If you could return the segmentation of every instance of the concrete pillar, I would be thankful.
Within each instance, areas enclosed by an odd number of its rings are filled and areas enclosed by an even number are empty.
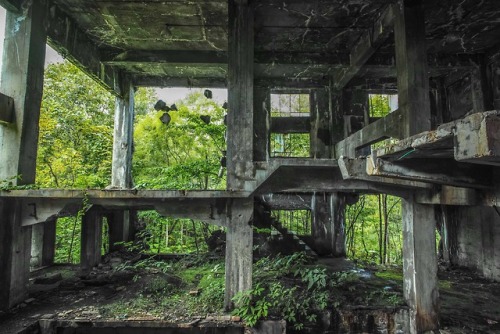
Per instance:
[[[133,144],[134,103],[135,91],[131,81],[121,75],[119,82],[116,88],[121,92],[122,97],[116,97],[113,142],[112,173],[111,186],[114,188],[125,189],[129,189],[133,187],[132,172]],[[112,245],[116,242],[129,241],[129,231],[133,230],[132,226],[134,219],[130,211],[114,212],[112,221],[109,221],[110,233],[109,237],[110,243],[110,250],[114,249]]]
[[[412,197],[408,199],[403,199],[403,262],[404,284],[404,296],[410,308],[410,333],[422,333],[428,331],[439,329],[439,298],[437,274],[436,229],[436,222],[434,206],[428,205],[417,204]]]
[[[227,204],[227,211],[226,252],[225,264],[226,268],[225,275],[226,282],[225,293],[225,307],[227,311],[233,308],[232,298],[239,292],[245,291],[251,289],[252,285],[252,263],[253,257],[252,253],[253,245],[253,231],[251,223],[254,207],[253,199],[235,199]]]
[[[122,188],[132,188],[132,175],[131,171],[132,165],[133,143],[134,102],[134,88],[129,80],[121,78],[119,87],[122,97],[117,97],[115,104],[114,135],[112,165],[112,174],[111,187]]]
[[[254,71],[253,67],[254,61],[254,26],[253,9],[246,1],[229,0],[228,4],[229,26],[228,42],[229,46],[228,67],[228,88],[227,145],[227,186],[229,190],[241,190],[245,188],[245,182],[253,179],[254,175],[253,166],[254,132],[253,128],[254,120]]]
[[[402,111],[403,119],[401,125],[401,137],[407,137],[431,129],[431,113],[429,91],[429,82],[427,66],[427,53],[425,34],[425,22],[423,4],[423,0],[399,0],[396,5],[396,15],[394,25],[398,94],[399,109]]]
[[[33,268],[37,268],[45,266],[51,266],[54,262],[55,249],[56,227],[56,221],[46,221],[48,222],[37,224],[32,226],[31,251],[31,257],[30,266]]]
[[[310,95],[310,107],[311,105],[310,114],[311,124],[310,143],[311,157],[319,159],[322,158],[332,158],[332,151],[331,147],[332,143],[332,130],[333,126],[332,113],[330,109],[330,94],[328,88],[314,89]]]
[[[6,310],[27,299],[28,295],[29,270],[31,253],[30,254],[31,238],[31,226],[21,227],[21,203],[11,199],[0,199],[0,301],[0,310]]]
[[[43,224],[44,226],[43,244],[42,253],[42,261],[41,266],[49,266],[54,264],[55,251],[56,235],[56,230],[57,224],[56,220],[51,220],[53,221],[48,221]]]
[[[107,216],[108,220],[109,232],[109,241],[110,251],[120,250],[122,247],[116,244],[121,242],[130,240],[130,229],[129,231],[130,224],[124,223],[130,221],[130,211],[119,211],[117,210]]]
[[[317,193],[312,196],[311,210],[312,222],[312,236],[314,244],[314,250],[320,255],[332,255],[336,257],[342,257],[346,255],[345,242],[345,201],[343,197],[337,193]]]
[[[270,133],[270,93],[269,89],[260,87],[255,87],[254,92],[254,161],[268,161],[269,157],[270,141],[269,143]]]
[[[102,233],[102,217],[100,213],[91,209],[85,213],[82,219],[81,240],[81,259],[80,263],[82,272],[89,271],[101,261]]]
[[[31,253],[30,268],[38,268],[42,266],[43,241],[44,237],[44,224],[38,224],[32,225],[31,249]]]
[[[0,180],[12,179],[13,183],[19,185],[35,183],[36,160],[38,143],[38,127],[43,86],[44,63],[46,39],[45,24],[47,9],[45,0],[24,3],[22,12],[7,12],[0,91],[14,100],[15,117],[13,123],[8,125],[0,124]],[[2,200],[0,204],[0,288],[0,309],[6,309],[26,299],[29,270],[31,231],[31,227],[22,227],[20,210],[22,206],[14,200]]]
[[[254,73],[253,67],[254,61],[254,25],[253,8],[246,1],[228,0],[228,9],[229,28],[228,35],[228,103],[229,107],[227,121],[227,190],[244,190],[255,185],[251,182],[255,179],[254,162]],[[252,288],[252,253],[253,235],[250,221],[254,210],[254,201],[250,200],[235,200],[227,205],[226,267],[225,308],[228,310],[232,308],[232,297],[237,293]]]

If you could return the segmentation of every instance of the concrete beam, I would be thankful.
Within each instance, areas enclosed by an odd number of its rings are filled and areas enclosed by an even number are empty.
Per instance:
[[[129,50],[125,51],[121,50],[101,50],[101,60],[104,64],[124,66],[148,63],[160,63],[194,64],[227,64],[228,58],[227,52],[221,51],[209,51],[201,50],[197,51],[185,50],[160,50],[156,51],[146,50]]]
[[[391,162],[381,159],[368,156],[366,160],[366,171],[367,175],[395,179],[446,185],[458,187],[464,187],[484,189],[492,188],[491,179],[492,173],[491,168],[459,163],[452,159],[428,159],[424,164],[418,159],[396,162]]]
[[[81,200],[73,199],[36,198],[23,198],[19,201],[22,208],[22,213],[21,217],[22,221],[22,226],[29,226],[44,223],[58,218],[59,217],[64,217],[74,215],[80,210],[83,205],[83,197]]]
[[[410,333],[415,334],[439,329],[439,298],[437,272],[436,231],[436,220],[433,206],[417,204],[413,198],[403,199],[403,264],[404,286],[404,296],[410,308]]]
[[[404,118],[400,109],[392,112],[385,117],[373,122],[338,143],[335,147],[335,154],[336,158],[344,157],[353,158],[357,157],[357,150],[387,138],[402,138],[403,134],[401,132],[401,122]]]
[[[388,5],[374,23],[370,30],[364,32],[354,46],[352,47],[350,57],[350,66],[343,70],[341,70],[339,74],[333,77],[334,87],[337,90],[341,90],[356,76],[367,61],[385,41],[393,30],[393,24],[395,17],[393,5]]]
[[[13,123],[15,120],[15,118],[14,99],[10,97],[0,93],[0,124],[5,123]]]
[[[469,188],[465,188],[449,186],[444,185],[439,189],[435,189],[430,191],[416,192],[415,197],[416,202],[420,204],[438,205],[461,206],[471,206],[480,205],[480,200],[479,191],[475,189]]]
[[[311,129],[311,124],[310,117],[271,117],[271,121],[270,132],[273,133],[309,133]]]
[[[227,311],[234,307],[232,299],[237,293],[252,289],[253,236],[253,230],[251,223],[254,210],[254,205],[253,200],[234,200],[228,203],[227,210],[226,250],[225,267],[225,299],[224,304]]]
[[[157,76],[145,74],[132,74],[132,81],[134,86],[143,87],[177,87],[200,88],[219,88],[224,89],[228,87],[228,84],[226,78],[219,78],[199,77],[195,78],[187,77],[175,77]]]
[[[205,222],[212,225],[225,226],[226,222],[226,209],[225,207],[229,200],[221,199],[214,199],[210,201],[185,201],[178,203],[164,203],[155,205],[155,210],[162,215],[166,217],[183,218],[188,218]]]
[[[4,7],[7,11],[15,12],[19,13],[21,10],[21,0],[0,0],[0,6]]]
[[[47,26],[48,44],[55,50],[68,60],[87,74],[99,84],[114,95],[119,95],[119,92],[115,90],[115,73],[110,66],[101,63],[99,51],[98,47],[87,34],[76,24],[74,20],[70,17],[52,0],[50,0],[49,6],[50,8],[50,19]]]
[[[259,199],[261,203],[271,210],[311,210],[312,195],[307,193],[299,194],[281,194],[272,194],[260,195]]]
[[[398,179],[394,178],[370,175],[367,172],[367,165],[366,158],[348,159],[350,158],[340,158],[338,161],[341,173],[344,180],[352,180],[370,182],[394,187],[395,189],[399,188],[412,189],[431,189],[433,185],[426,183],[412,180]]]

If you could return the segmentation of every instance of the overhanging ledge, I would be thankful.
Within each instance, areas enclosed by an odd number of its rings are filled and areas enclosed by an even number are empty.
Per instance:
[[[225,222],[226,205],[230,203],[230,199],[250,197],[248,192],[212,191],[162,190],[71,190],[49,189],[28,189],[26,190],[6,190],[0,191],[0,200],[20,200],[22,204],[22,225],[27,226],[42,223],[48,220],[75,214],[87,205],[99,206],[106,210],[134,209],[139,210],[156,210],[163,215],[178,218],[189,218],[203,221],[211,224],[223,226]]]

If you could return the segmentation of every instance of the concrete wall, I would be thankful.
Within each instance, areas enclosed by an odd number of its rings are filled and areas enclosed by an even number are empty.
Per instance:
[[[447,207],[445,213],[447,230],[446,232],[449,244],[448,251],[450,264],[466,267],[477,271],[482,275],[489,279],[500,281],[500,215],[493,207]]]

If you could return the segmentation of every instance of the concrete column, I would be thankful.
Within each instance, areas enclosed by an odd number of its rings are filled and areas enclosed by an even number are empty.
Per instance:
[[[32,226],[31,251],[31,255],[30,266],[33,268],[38,268],[44,266],[51,266],[54,262],[55,249],[56,227],[56,221],[48,221],[48,222],[37,224]]]
[[[80,263],[82,272],[89,271],[101,261],[102,233],[102,216],[95,210],[91,209],[85,213],[82,219],[81,240],[81,259]]]
[[[330,96],[328,87],[321,89],[316,89],[311,92],[310,97],[310,104],[311,108],[310,112],[311,124],[310,143],[311,157],[319,159],[322,158],[331,158],[332,151],[331,147],[332,141],[332,130],[333,126],[332,113],[330,109]]]
[[[53,221],[48,221],[43,224],[44,225],[43,244],[41,262],[41,266],[49,266],[54,264],[55,251],[56,233],[56,228],[57,224],[56,220],[51,220]]]
[[[246,1],[228,0],[228,9],[229,28],[228,35],[228,95],[227,164],[227,190],[243,190],[254,187],[252,181],[255,177],[254,164],[254,72],[253,68],[254,60],[254,25],[253,8]],[[235,200],[227,205],[227,211],[225,307],[228,311],[233,305],[231,298],[238,292],[250,289],[252,285],[252,253],[253,235],[251,223],[254,201],[250,200]]]
[[[268,88],[256,87],[254,90],[254,141],[254,161],[268,161],[269,157],[270,119],[270,92]]]
[[[228,311],[233,308],[232,298],[239,292],[248,290],[252,288],[253,232],[251,222],[254,209],[254,204],[252,199],[235,199],[227,205],[227,222],[226,239],[226,256],[225,263],[226,267],[225,276],[226,281],[225,294],[225,307]]]
[[[130,81],[122,76],[118,76],[120,77],[119,83],[116,88],[121,92],[122,97],[116,97],[115,108],[114,133],[112,165],[112,175],[111,186],[114,188],[125,189],[129,189],[133,187],[132,172],[133,144],[134,103],[135,90]],[[109,221],[110,233],[110,251],[113,247],[114,242],[129,241],[129,232],[132,228],[133,218],[130,211],[114,212],[112,221]]]
[[[337,193],[317,193],[312,196],[312,201],[311,205],[312,211],[312,234],[314,245],[314,250],[320,255],[332,255],[336,257],[342,257],[346,255],[345,242],[345,199]]]
[[[245,188],[245,181],[253,180],[254,174],[253,167],[254,131],[253,127],[254,121],[253,117],[254,111],[254,27],[253,8],[245,1],[229,0],[228,5],[229,24],[228,45],[228,89],[227,144],[227,187],[231,190],[241,190]]]
[[[0,310],[6,310],[27,299],[28,295],[29,270],[31,253],[30,254],[31,238],[31,226],[25,227],[21,227],[21,203],[11,199],[0,199],[0,301]]]
[[[410,308],[410,333],[422,333],[428,331],[439,329],[439,297],[437,275],[436,228],[436,220],[434,206],[428,205],[417,204],[412,197],[409,199],[403,199],[403,262],[404,284],[404,296]]]
[[[109,239],[110,251],[114,251],[121,248],[117,243],[130,240],[130,229],[129,231],[130,224],[123,223],[126,221],[129,222],[130,216],[128,211],[115,211],[108,215]]]
[[[403,119],[401,126],[401,137],[407,137],[431,129],[431,115],[429,91],[429,82],[427,66],[427,61],[425,33],[425,21],[422,0],[399,0],[396,5],[396,16],[394,26],[395,43],[397,74],[398,96],[399,108],[402,111]]]
[[[31,253],[30,268],[38,268],[42,266],[43,240],[44,242],[44,224],[40,224],[32,225],[31,249]]]
[[[18,185],[34,183],[35,177],[40,106],[42,96],[46,37],[45,23],[47,10],[46,0],[26,2],[22,12],[7,12],[0,91],[14,100],[15,117],[10,125],[0,124],[0,180],[12,179],[13,183]],[[31,227],[22,227],[19,202],[8,200],[2,200],[0,204],[0,278],[0,309],[6,309],[26,299],[29,270],[31,231]]]
[[[122,97],[116,97],[115,108],[114,133],[112,165],[112,175],[111,186],[118,188],[131,188],[133,183],[131,170],[132,166],[133,142],[134,103],[134,88],[129,80],[121,78],[119,87],[117,87],[122,94]]]

